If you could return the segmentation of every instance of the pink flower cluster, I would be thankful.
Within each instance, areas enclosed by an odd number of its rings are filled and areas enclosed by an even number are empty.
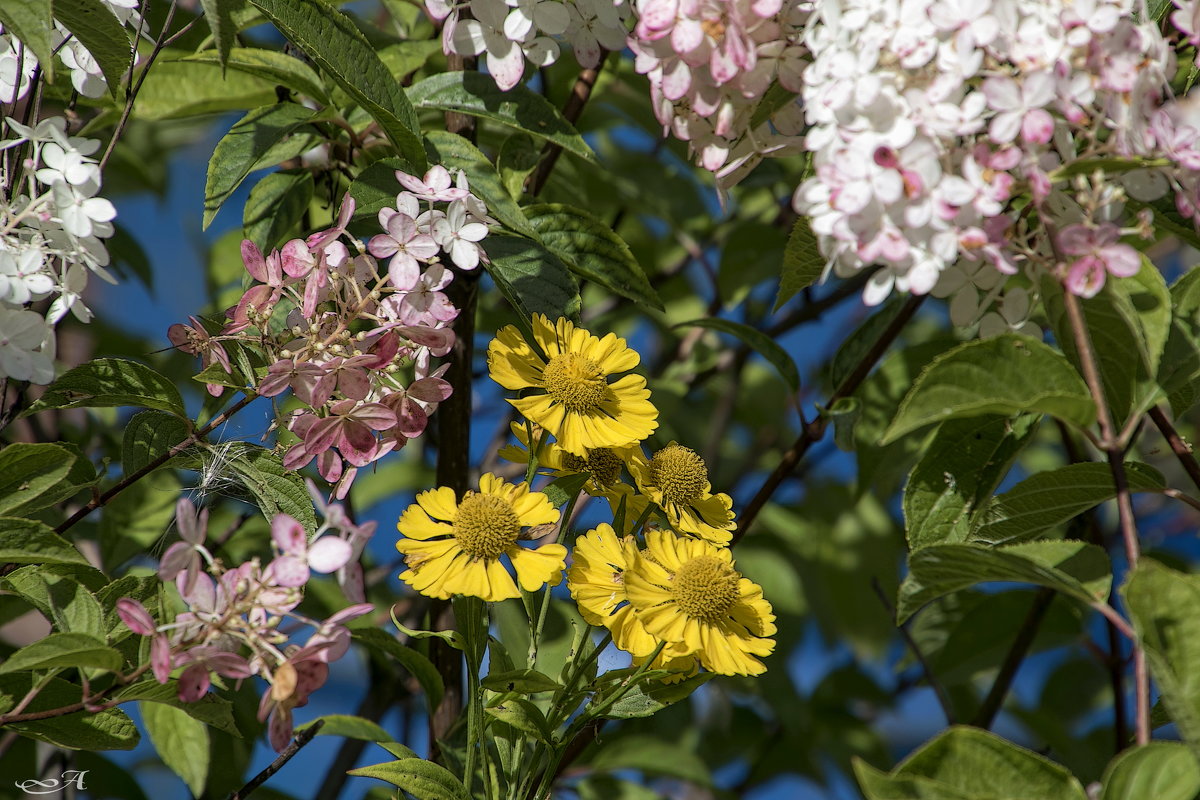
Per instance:
[[[330,506],[321,529],[310,539],[298,521],[282,513],[272,519],[272,541],[277,555],[264,567],[257,558],[228,570],[205,548],[207,509],[198,513],[189,500],[182,499],[177,503],[176,518],[182,541],[171,546],[161,560],[158,574],[163,581],[174,581],[187,610],[177,614],[172,622],[159,625],[140,601],[124,597],[117,602],[117,613],[131,631],[151,638],[150,665],[155,678],[165,685],[176,668],[183,668],[178,677],[178,695],[185,702],[196,702],[210,690],[212,672],[238,681],[258,674],[272,685],[260,703],[259,720],[269,722],[269,741],[281,751],[292,735],[292,709],[305,705],[310,694],[326,682],[329,664],[344,655],[350,645],[350,633],[343,623],[374,610],[372,605],[358,602],[320,622],[295,612],[312,571],[330,573],[346,569],[361,554],[362,544],[373,532],[373,525],[359,528],[349,523],[340,507]],[[297,623],[314,629],[303,645],[288,644],[294,633],[282,630],[284,623]],[[361,597],[361,578],[356,592]]]
[[[650,78],[653,111],[666,132],[688,143],[703,167],[716,173],[725,185],[732,184],[768,153],[796,152],[799,145],[798,133],[803,121],[796,103],[787,103],[755,127],[751,124],[756,107],[774,82],[791,92],[800,93],[807,52],[800,41],[808,14],[807,5],[790,0],[637,0],[637,25],[627,41],[636,56],[636,70]]]
[[[810,216],[813,230],[834,272],[843,276],[878,265],[864,296],[868,303],[879,303],[894,289],[922,294],[933,290],[945,270],[960,260],[981,261],[1007,275],[1057,261],[1071,291],[1088,297],[1100,290],[1107,275],[1126,276],[1140,266],[1135,250],[1118,239],[1127,231],[1113,223],[1124,195],[1112,192],[1113,176],[1089,183],[1103,158],[1151,159],[1165,156],[1172,163],[1152,177],[1140,171],[1123,176],[1128,195],[1164,193],[1172,183],[1181,195],[1194,186],[1196,126],[1168,97],[1176,65],[1173,53],[1154,22],[1139,21],[1131,0],[1054,0],[849,0],[818,6],[803,38],[813,61],[803,74],[807,150],[812,151],[815,176],[799,186],[792,201],[796,212]],[[1020,195],[1031,197],[1046,225],[1035,225],[1016,214],[1010,201]],[[1094,189],[1103,182],[1111,188],[1107,195]]]
[[[248,239],[241,247],[245,267],[254,282],[235,307],[226,312],[228,324],[214,337],[199,323],[172,326],[167,335],[179,349],[201,356],[205,368],[215,365],[227,373],[232,367],[225,343],[232,339],[261,352],[269,365],[255,387],[258,394],[274,398],[288,390],[306,406],[288,414],[283,423],[299,440],[284,453],[284,466],[297,471],[316,459],[318,472],[335,487],[336,496],[343,499],[359,470],[424,432],[430,414],[451,393],[450,385],[441,377],[446,367],[432,368],[431,357],[447,355],[456,340],[450,326],[458,312],[443,291],[454,278],[441,256],[460,269],[474,269],[486,257],[479,243],[494,223],[481,200],[471,194],[463,172],[454,181],[446,169],[436,165],[422,178],[396,172],[404,191],[398,194],[395,208],[383,208],[378,217],[384,232],[373,237],[367,247],[351,239],[352,250],[343,240],[355,205],[347,195],[333,228],[291,241],[266,256]],[[209,391],[219,395],[223,387],[211,383]],[[391,259],[381,271],[380,260]]]

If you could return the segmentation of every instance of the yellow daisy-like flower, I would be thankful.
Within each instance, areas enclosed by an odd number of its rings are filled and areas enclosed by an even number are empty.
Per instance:
[[[617,498],[624,487],[621,483],[621,468],[632,455],[633,447],[621,447],[589,449],[584,457],[567,452],[556,442],[544,441],[537,454],[539,467],[545,467],[556,477],[588,471],[592,475],[583,488],[593,497]],[[528,463],[530,444],[526,427],[517,421],[509,425],[519,444],[505,446],[498,451],[499,456],[515,463]],[[535,441],[538,434],[535,427]]]
[[[554,325],[542,314],[533,318],[534,338],[549,361],[539,356],[514,325],[501,329],[488,348],[488,365],[491,378],[508,390],[540,389],[538,393],[509,400],[525,417],[551,432],[564,452],[586,459],[590,450],[626,446],[647,438],[657,427],[657,411],[649,400],[650,393],[642,376],[630,374],[609,383],[607,377],[636,368],[641,357],[611,332],[601,339],[561,317]]]
[[[650,636],[635,615],[625,593],[624,574],[637,557],[638,548],[632,537],[619,538],[610,525],[601,524],[596,528],[577,538],[573,553],[573,564],[567,572],[568,586],[582,616],[590,625],[607,627],[611,632],[614,644],[622,650],[643,658],[648,657],[658,646],[658,640]]]
[[[647,459],[639,450],[632,455],[627,463],[640,492],[662,508],[672,526],[681,532],[697,536],[716,545],[727,545],[732,537],[731,532],[736,526],[732,509],[732,500],[728,494],[712,494],[707,468],[702,458],[690,448],[672,442]],[[644,507],[644,503],[634,512],[640,514]]]
[[[649,531],[646,535],[646,548],[623,575],[626,594],[639,620],[649,635],[679,646],[677,650],[693,654],[705,669],[724,675],[758,675],[767,668],[756,658],[768,655],[774,648],[775,619],[770,605],[763,597],[761,588],[735,571],[731,552],[703,541],[681,537],[667,531]]]
[[[558,522],[560,515],[543,493],[530,491],[526,484],[513,485],[490,473],[480,477],[480,492],[470,491],[458,502],[452,489],[445,487],[422,492],[400,518],[397,527],[403,537],[396,543],[408,567],[399,577],[423,595],[444,599],[456,594],[479,597],[487,601],[498,601],[522,596],[501,557],[505,555],[515,570],[520,587],[532,592],[546,584],[558,585],[565,565],[566,547],[550,543],[533,550],[517,544],[522,528]]]

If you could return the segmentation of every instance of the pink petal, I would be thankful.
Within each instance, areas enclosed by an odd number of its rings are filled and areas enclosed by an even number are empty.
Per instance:
[[[261,283],[268,283],[268,278],[265,263],[262,253],[255,243],[247,239],[241,243],[241,253],[246,270],[255,280]]]
[[[168,681],[171,670],[171,658],[170,645],[165,635],[159,634],[152,639],[150,655],[153,674],[160,684],[164,684]]]
[[[278,752],[283,751],[288,745],[292,735],[293,726],[291,710],[283,705],[277,705],[272,713],[268,727],[268,737],[270,745]]]
[[[1131,246],[1122,244],[1115,244],[1101,248],[1100,252],[1109,273],[1117,277],[1130,277],[1137,274],[1141,267],[1141,258],[1137,251]]]
[[[374,610],[374,605],[370,603],[360,603],[348,607],[337,612],[324,621],[323,625],[338,625],[366,614]]]
[[[116,606],[117,613],[126,626],[135,633],[145,636],[153,635],[155,631],[155,624],[153,618],[140,602],[131,598],[122,598],[117,601]]]
[[[453,389],[450,383],[442,378],[434,377],[427,377],[415,381],[409,386],[407,391],[409,395],[421,401],[434,403],[443,401],[452,395]]]
[[[308,565],[314,571],[325,574],[334,572],[346,564],[352,556],[352,547],[346,540],[330,536],[326,536],[315,542],[310,548],[308,554]]]
[[[352,416],[354,420],[367,426],[374,430],[385,430],[394,426],[396,422],[395,412],[380,403],[366,403],[355,409]]]
[[[201,699],[208,691],[210,684],[209,668],[203,663],[195,663],[185,669],[179,678],[178,687],[179,699],[185,702],[195,702]]]
[[[176,542],[168,548],[161,559],[157,572],[159,579],[163,581],[174,580],[178,574],[186,568],[195,550],[193,546],[185,542]]]
[[[303,586],[308,580],[310,576],[309,566],[305,560],[297,556],[288,554],[278,557],[267,566],[268,573],[275,585],[289,588]]]
[[[297,520],[287,514],[279,513],[273,519],[271,525],[272,538],[283,553],[302,556],[307,548],[307,538],[304,528]]]

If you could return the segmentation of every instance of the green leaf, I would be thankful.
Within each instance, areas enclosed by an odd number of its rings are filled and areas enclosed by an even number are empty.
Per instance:
[[[130,750],[140,741],[137,727],[121,709],[113,708],[96,713],[84,711],[45,719],[9,723],[5,728],[20,733],[24,736],[68,749],[93,751],[117,749]],[[80,685],[53,677],[26,708],[27,712],[45,711],[78,703],[80,699]],[[0,677],[0,694],[20,699],[33,687],[33,673],[21,673]]]
[[[441,52],[441,43],[435,38],[430,40],[408,40],[397,42],[377,50],[378,55],[394,78],[398,81],[424,66],[431,56]]]
[[[521,132],[513,132],[502,142],[496,161],[496,167],[501,177],[504,187],[512,198],[519,200],[525,195],[524,187],[528,177],[538,165],[541,153],[531,136]]]
[[[171,469],[159,469],[131,485],[102,507],[98,531],[102,564],[110,570],[141,554],[147,553],[164,535],[173,520],[180,489],[179,480]]]
[[[595,771],[615,771],[623,769],[636,769],[649,774],[670,776],[689,781],[700,786],[712,786],[712,779],[707,765],[693,750],[655,735],[635,734],[614,739],[598,750],[589,765]]]
[[[125,475],[129,475],[143,468],[148,464],[188,438],[191,433],[189,421],[170,414],[153,410],[141,411],[131,418],[125,429],[122,450],[122,467]]]
[[[53,80],[54,64],[50,42],[51,22],[51,3],[44,0],[6,0],[0,7],[0,24],[6,32],[12,35],[30,49],[49,79]]]
[[[232,48],[236,40],[237,28],[232,17],[232,8],[244,5],[244,0],[200,0],[205,19],[209,26],[217,51],[219,61],[223,67],[227,66]]]
[[[547,495],[552,506],[556,508],[560,508],[577,497],[589,478],[589,473],[574,473],[558,477],[543,487],[539,491]]]
[[[405,758],[390,762],[368,766],[348,771],[349,775],[371,777],[391,783],[411,795],[417,800],[470,800],[468,792],[459,779],[443,767],[420,758]]]
[[[113,671],[117,670],[123,665],[123,658],[119,652],[107,646],[102,639],[83,633],[52,633],[44,638],[17,651],[0,665],[0,675],[19,671],[77,667],[93,667]]]
[[[132,53],[129,37],[110,9],[99,0],[53,0],[54,17],[89,51],[104,75],[110,95],[115,99],[124,74],[131,67]]]
[[[1051,541],[1030,542],[997,548],[988,548],[970,544],[933,545],[912,553],[909,558],[909,572],[898,592],[897,622],[902,624],[919,609],[932,600],[979,583],[999,581],[1029,583],[1052,588],[1090,605],[1106,598],[1111,587],[1111,568],[1106,554],[1101,547],[1076,541]]]
[[[202,227],[206,230],[220,208],[265,154],[285,137],[311,122],[319,113],[298,104],[282,103],[253,109],[234,125],[217,144],[209,162],[205,192],[205,201]]]
[[[795,222],[785,249],[779,291],[774,308],[776,310],[802,290],[814,284],[820,279],[826,268],[826,259],[821,255],[817,241],[807,218],[801,217]]]
[[[165,411],[186,418],[182,399],[174,382],[149,367],[133,361],[111,358],[100,358],[85,363],[66,372],[47,388],[43,394],[21,416],[26,416],[45,409],[88,408],[104,407],[137,406]]]
[[[1139,562],[1121,590],[1140,643],[1145,650],[1153,679],[1159,688],[1166,708],[1184,740],[1191,746],[1193,754],[1200,758],[1200,576],[1184,574],[1144,557]]]
[[[934,544],[965,542],[968,537],[972,515],[991,498],[992,493],[1037,430],[1040,415],[1025,415],[1014,419],[998,416],[983,416],[942,422],[910,474],[904,491],[903,506],[908,543],[911,550]]]
[[[401,643],[385,631],[375,628],[366,628],[352,631],[353,640],[389,656],[399,662],[417,681],[425,693],[429,708],[434,709],[439,705],[444,692],[444,685],[441,675],[427,657],[416,650]]]
[[[244,445],[229,461],[230,467],[242,480],[257,502],[261,511],[269,521],[278,513],[288,514],[301,523],[309,534],[313,533],[317,526],[313,504],[302,477],[297,471],[284,469],[280,456],[264,448],[248,444]]]
[[[491,77],[474,71],[455,71],[436,74],[415,84],[407,90],[409,99],[416,108],[456,112],[488,119],[551,142],[588,161],[596,162],[595,154],[576,130],[548,100],[523,85],[519,85],[508,91],[501,91]]]
[[[800,380],[798,371],[794,361],[788,353],[768,335],[747,325],[719,318],[709,317],[676,324],[675,328],[692,326],[708,328],[732,335],[738,338],[765,358],[771,363],[793,392],[799,392]]]
[[[283,86],[324,103],[329,102],[328,93],[323,81],[312,68],[299,58],[276,50],[242,47],[233,47],[223,62],[220,56],[205,52],[179,59],[183,63],[190,62],[217,65]]]
[[[407,160],[413,169],[423,172],[427,163],[419,135],[420,127],[412,104],[367,40],[349,17],[333,7],[321,2],[297,3],[292,0],[251,0],[291,42],[301,49],[377,122],[400,156]]]
[[[108,582],[103,574],[91,567],[75,563],[44,563],[20,568],[9,574],[5,580],[10,588],[27,600],[51,621],[54,627],[63,631],[83,634],[102,639],[105,635],[104,610],[92,592],[103,587]]]
[[[1079,427],[1086,427],[1095,421],[1095,408],[1085,384],[1064,356],[1036,339],[1015,334],[1006,334],[995,338],[967,342],[935,358],[921,373],[902,401],[896,416],[884,434],[881,444],[886,444],[927,425],[944,420],[991,414],[1010,416],[1026,412],[1047,413]]]
[[[504,296],[514,308],[526,327],[535,314],[541,313],[553,320],[563,316],[577,321],[581,303],[576,282],[568,268],[559,258],[537,242],[516,237],[492,235],[482,241],[490,262],[484,265]]]
[[[752,115],[750,127],[752,130],[757,128],[769,120],[771,116],[789,104],[798,101],[797,94],[785,88],[777,81],[773,81],[756,105]]]
[[[1037,800],[1086,800],[1087,796],[1078,780],[1061,766],[1042,756],[1013,744],[992,733],[973,727],[955,726],[942,733],[902,762],[889,774],[877,770],[856,758],[853,769],[867,800]]]
[[[179,689],[178,682],[172,679],[165,684],[159,684],[154,678],[134,683],[119,690],[113,695],[113,699],[123,701],[141,701],[143,710],[146,703],[163,704],[183,712],[197,721],[229,735],[240,738],[241,734],[236,725],[233,714],[233,703],[211,691],[197,701],[185,702],[179,699]]]
[[[0,517],[0,563],[27,564],[61,563],[88,564],[87,560],[71,543],[57,535],[51,528],[37,521],[8,517]]]
[[[663,305],[625,241],[610,228],[582,209],[564,204],[538,204],[525,207],[524,213],[544,245],[564,260],[576,275],[630,299],[647,309],[664,310]]]
[[[1109,464],[1103,463],[1080,463],[1038,473],[1021,482],[1008,492],[993,498],[971,521],[970,540],[997,545],[1027,540],[1065,523],[1082,513],[1117,496]],[[1158,491],[1166,487],[1165,481],[1157,470],[1136,462],[1125,462],[1127,478],[1132,491]]]
[[[698,688],[714,676],[713,673],[701,673],[676,683],[670,684],[655,680],[644,682],[640,682],[627,692],[622,698],[612,705],[604,717],[615,719],[631,719],[651,716],[664,708],[688,697]]]
[[[15,516],[20,513],[45,507],[57,501],[43,502],[42,497],[65,479],[75,461],[75,456],[64,448],[53,444],[38,444],[14,443],[0,450],[0,515]]]
[[[299,734],[319,721],[324,721],[323,727],[317,732],[317,736],[336,736],[365,741],[376,742],[393,742],[394,737],[373,721],[358,716],[330,714],[321,716],[296,728],[295,733]]]
[[[1176,742],[1156,741],[1140,747],[1127,749],[1115,757],[1105,772],[1100,800],[1194,800],[1200,792],[1200,764],[1193,753],[1186,745]]]
[[[494,718],[509,725],[543,743],[550,743],[552,733],[549,729],[549,725],[542,711],[532,702],[523,698],[509,697],[497,705],[485,707],[484,712]]]
[[[482,687],[498,692],[513,692],[528,694],[557,690],[563,688],[559,682],[538,671],[530,669],[516,669],[492,673],[482,680]]]
[[[355,211],[351,230],[359,229],[359,234],[365,238],[370,235],[369,231],[378,231],[377,214],[383,208],[394,206],[397,195],[402,188],[395,176],[395,170],[407,170],[407,164],[401,159],[395,157],[383,158],[371,164],[359,173],[350,186],[349,191],[355,202]]]
[[[151,703],[141,705],[143,723],[162,762],[183,779],[194,796],[203,795],[210,757],[210,746],[207,730],[203,723],[190,717],[186,712],[165,704]]]
[[[264,252],[269,252],[282,244],[290,231],[296,228],[309,208],[314,192],[314,180],[311,172],[303,169],[291,170],[282,170],[268,174],[253,187],[244,208],[243,223],[245,236],[256,244]]]
[[[514,231],[534,239],[538,238],[537,232],[522,210],[505,189],[495,168],[485,155],[468,140],[459,135],[443,131],[429,131],[424,136],[429,147],[431,159],[451,169],[460,168],[466,173],[471,191],[483,201],[498,220]],[[393,189],[388,205],[394,203],[397,190]],[[398,186],[397,180],[391,175],[391,185]]]
[[[146,75],[134,106],[134,115],[140,119],[159,120],[254,108],[276,101],[275,87],[276,81],[263,79],[247,72],[232,69],[225,73],[215,57],[206,57],[202,60],[191,57],[184,59],[178,51],[170,55],[165,51]]]

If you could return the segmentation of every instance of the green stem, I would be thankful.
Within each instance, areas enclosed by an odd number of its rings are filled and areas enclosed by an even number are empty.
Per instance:
[[[487,643],[487,609],[483,601],[473,597],[461,597],[454,600],[456,617],[460,620],[462,634],[466,641],[465,653],[467,660],[467,681],[468,685],[467,718],[468,737],[464,762],[463,782],[467,789],[468,795],[472,795],[477,748],[483,763],[484,784],[487,797],[492,798],[491,782],[488,778],[488,751],[483,740],[483,708],[480,672]]]
[[[532,626],[528,656],[528,667],[532,670],[535,666],[539,643],[545,624],[550,604],[551,587],[548,583],[542,594],[536,625]],[[568,529],[568,524],[581,493],[576,493],[568,503],[561,517],[561,523],[556,542],[562,545]]]

